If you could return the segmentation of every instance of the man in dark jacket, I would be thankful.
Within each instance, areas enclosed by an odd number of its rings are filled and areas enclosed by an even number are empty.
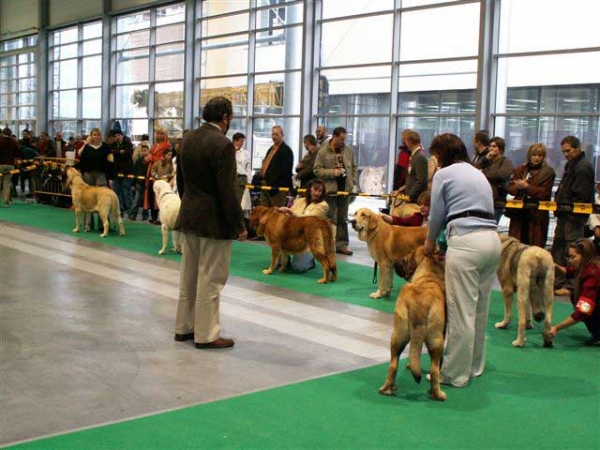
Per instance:
[[[594,170],[591,164],[585,159],[585,154],[581,149],[580,140],[574,136],[567,136],[561,142],[561,150],[567,161],[563,177],[555,194],[555,200],[559,208],[556,212],[556,225],[552,247],[552,255],[555,263],[563,267],[567,265],[568,252],[569,246],[579,239],[583,238],[584,227],[590,215],[560,211],[560,204],[571,204],[575,202],[584,203],[594,203]],[[569,295],[573,287],[561,271],[556,270],[554,287],[556,295]]]
[[[0,172],[1,176],[0,181],[2,187],[1,191],[4,205],[8,207],[11,203],[11,187],[12,187],[10,171],[14,170],[15,166],[15,161],[18,156],[18,143],[12,136],[12,132],[7,126],[0,135]]]
[[[223,97],[215,97],[208,101],[202,115],[205,123],[198,129],[185,133],[178,155],[177,174],[178,193],[182,198],[181,205],[175,228],[183,234],[183,255],[180,273],[179,300],[176,321],[175,340],[179,342],[194,339],[196,348],[206,349],[232,347],[235,341],[220,336],[220,318],[219,311],[220,293],[228,278],[232,244],[231,239],[245,240],[247,236],[241,207],[236,193],[237,189],[235,148],[230,140],[225,137],[231,123],[233,114],[231,101]],[[203,285],[197,284],[200,278]]]
[[[292,188],[293,153],[291,149],[284,141],[284,133],[281,126],[275,125],[272,129],[272,134],[273,146],[270,147],[263,161],[260,173],[262,180],[262,184],[268,186],[275,188],[282,188],[280,187]],[[278,206],[276,207],[286,206],[287,202],[287,192],[281,192],[277,191],[262,191],[258,204],[269,207]]]
[[[114,129],[109,131],[108,136],[108,142],[111,148],[113,155],[115,173],[113,177],[112,187],[116,194],[119,200],[120,210],[122,216],[132,208],[133,194],[132,190],[133,180],[131,177],[133,173],[133,162],[132,158],[133,152],[133,146],[130,139],[126,139],[120,129]]]

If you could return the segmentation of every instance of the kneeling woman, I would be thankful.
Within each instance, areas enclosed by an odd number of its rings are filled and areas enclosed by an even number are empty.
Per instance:
[[[279,212],[289,214],[296,217],[311,216],[317,216],[327,219],[329,207],[325,199],[325,188],[321,179],[313,179],[307,185],[304,197],[297,197],[291,208],[283,207],[278,208]],[[293,272],[302,273],[315,267],[314,259],[311,252],[307,251],[305,253],[291,257],[290,265]]]
[[[556,268],[566,274],[567,278],[572,277],[576,278],[575,289],[570,300],[576,308],[572,315],[550,329],[549,334],[551,338],[555,338],[559,331],[572,326],[579,322],[583,322],[586,326],[592,337],[584,343],[589,346],[600,346],[600,258],[596,256],[593,241],[586,239],[581,239],[568,247],[570,265],[566,268],[555,264]]]

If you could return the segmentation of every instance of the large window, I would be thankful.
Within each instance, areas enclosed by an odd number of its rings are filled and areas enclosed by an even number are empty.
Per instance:
[[[0,46],[0,124],[2,128],[9,127],[19,138],[22,131],[27,129],[36,132],[37,106],[37,98],[36,94],[37,84],[36,48],[38,40],[36,35],[2,42]]]
[[[201,108],[213,96],[222,95],[232,100],[235,116],[229,134],[240,131],[249,136],[248,143],[252,149],[253,169],[259,169],[267,150],[272,145],[271,128],[276,124],[283,126],[286,141],[295,151],[296,157],[299,153],[296,148],[300,139],[300,103],[302,88],[302,68],[304,3],[299,1],[269,0],[258,0],[252,10],[248,1],[228,2],[208,0],[203,3],[202,17],[199,22],[199,45],[201,52],[199,87]]]
[[[524,162],[528,146],[535,142],[543,142],[548,148],[548,162],[556,169],[560,178],[565,161],[560,151],[560,141],[567,135],[574,135],[580,138],[587,157],[593,163],[600,150],[600,36],[596,19],[600,14],[600,3],[583,0],[572,0],[568,2],[557,0],[501,0],[497,74],[497,93],[495,113],[495,134],[506,137],[508,155],[516,165]],[[542,8],[545,12],[543,21],[530,21]]]
[[[183,108],[185,61],[184,55],[185,41],[185,4],[176,4],[118,17],[113,38],[115,49],[113,56],[115,69],[114,98],[114,119],[119,120],[123,131],[135,140],[139,140],[143,134],[152,134],[156,128],[165,128],[170,138],[181,137],[183,130]]]
[[[426,149],[434,135],[444,131],[454,132],[469,141],[474,130],[477,78],[477,68],[480,3],[476,1],[453,4],[439,1],[401,2],[404,9],[394,10],[394,2],[385,0],[374,2],[356,0],[347,2],[347,8],[336,8],[333,2],[322,2],[321,41],[319,69],[318,122],[327,126],[330,133],[336,126],[344,126],[349,134],[348,143],[352,146],[361,172],[373,173],[373,168],[381,169],[382,179],[375,183],[359,178],[360,190],[367,191],[377,185],[377,195],[388,191],[387,175],[394,162],[402,130],[409,128],[419,131]]]
[[[89,134],[92,128],[101,127],[102,119],[101,104],[107,99],[102,97],[102,23],[99,21],[59,30],[50,33],[49,59],[51,80],[50,85],[50,133],[62,132],[65,140],[69,137],[78,134]]]

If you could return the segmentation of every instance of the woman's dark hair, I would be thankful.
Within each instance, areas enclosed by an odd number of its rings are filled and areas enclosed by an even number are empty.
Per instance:
[[[492,143],[496,143],[497,146],[500,150],[503,155],[505,151],[505,140],[502,138],[497,136],[490,139],[490,144]]]
[[[233,113],[232,108],[232,104],[230,100],[226,98],[221,96],[217,96],[209,100],[205,106],[202,114],[202,118],[207,122],[221,122],[224,116],[231,116]]]
[[[579,277],[584,268],[590,263],[594,263],[600,266],[600,258],[596,255],[594,243],[590,239],[582,238],[569,245],[569,248],[573,248],[576,252],[582,256],[581,263],[576,273],[577,282],[575,283],[574,298],[578,299],[580,294],[581,286],[579,282]]]
[[[438,160],[440,167],[447,167],[454,163],[461,162],[469,162],[469,160],[465,144],[463,142],[458,136],[450,133],[446,133],[435,136],[430,145],[430,153],[435,156]]]
[[[316,186],[320,186],[322,192],[320,197],[313,202],[318,203],[324,200],[326,192],[324,184],[321,179],[313,179],[308,182],[306,187],[306,191],[304,197],[308,206],[312,202],[311,191],[312,187]]]

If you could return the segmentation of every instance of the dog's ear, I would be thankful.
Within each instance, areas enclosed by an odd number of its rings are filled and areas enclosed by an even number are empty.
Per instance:
[[[375,214],[371,211],[369,211],[368,216],[368,229],[370,230],[374,230],[379,225],[379,221],[382,220],[379,216]]]

